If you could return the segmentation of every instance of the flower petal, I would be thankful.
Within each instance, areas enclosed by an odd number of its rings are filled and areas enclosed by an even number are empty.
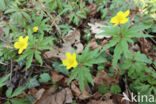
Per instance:
[[[122,15],[125,17],[127,17],[130,13],[130,11],[128,10]]]
[[[73,53],[72,56],[73,59],[76,60],[76,53]]]
[[[121,24],[126,24],[124,23],[128,22],[128,18],[125,18],[120,21]]]
[[[69,58],[71,58],[71,54],[68,52],[67,51],[66,56],[67,60]]]
[[[64,60],[62,61],[63,65],[66,65],[64,66],[68,65],[68,60]]]
[[[24,39],[24,42],[27,42],[29,38],[27,35]]]
[[[111,21],[109,22],[113,23],[117,23],[118,22],[116,17],[111,18]]]
[[[15,42],[14,45],[15,48],[18,49],[20,48],[20,46],[19,42]]]
[[[20,48],[18,52],[18,54],[21,54],[22,53],[24,49],[22,48]]]
[[[120,10],[117,14],[117,16],[122,16],[124,13],[121,11]]]
[[[77,67],[78,63],[77,61],[74,61],[73,66],[74,68]]]
[[[23,41],[23,36],[20,36],[19,39],[19,41]]]
[[[68,68],[68,70],[72,68],[71,64],[70,66],[69,64],[66,68],[67,70]]]

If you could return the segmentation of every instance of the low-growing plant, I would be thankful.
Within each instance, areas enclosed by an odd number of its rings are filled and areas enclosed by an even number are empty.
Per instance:
[[[127,19],[123,16],[128,16],[129,13],[125,13],[129,11],[127,11],[124,13],[120,11],[117,15],[117,16],[112,18],[111,21],[113,24],[115,21],[115,25],[121,24],[118,26],[112,26],[104,27],[100,28],[105,32],[103,32],[97,35],[101,35],[112,36],[112,38],[109,42],[109,43],[105,45],[101,52],[102,52],[114,46],[115,46],[114,52],[113,63],[113,67],[115,68],[117,64],[119,59],[120,59],[122,54],[127,58],[132,57],[132,55],[128,48],[128,44],[130,43],[134,43],[134,38],[140,38],[153,37],[151,36],[150,35],[141,33],[141,31],[145,30],[145,29],[149,28],[148,26],[140,25],[131,26]],[[120,16],[122,17],[117,17]]]
[[[43,63],[43,61],[41,55],[41,51],[44,50],[50,50],[52,49],[51,46],[53,43],[53,37],[44,37],[44,33],[43,35],[42,33],[38,39],[37,38],[33,36],[31,32],[29,32],[28,37],[29,35],[28,45],[25,51],[20,56],[17,61],[19,62],[25,59],[26,59],[26,69],[28,69],[30,67],[33,60],[33,57],[35,57],[35,58],[40,64],[41,66]]]
[[[76,63],[74,70],[73,68],[68,82],[69,84],[72,80],[77,79],[81,90],[83,93],[84,87],[85,84],[87,87],[88,83],[88,82],[92,84],[93,86],[94,84],[92,78],[92,76],[90,72],[90,70],[94,64],[98,64],[106,62],[105,61],[102,56],[101,56],[99,52],[99,48],[96,49],[92,51],[89,48],[89,44],[83,51],[81,55],[77,55],[77,65]],[[96,62],[95,60],[96,58]]]
[[[70,2],[64,5],[64,9],[65,8],[59,15],[65,14],[69,13],[69,22],[72,22],[76,25],[78,25],[80,19],[86,19],[87,15],[87,12],[89,12],[88,8],[85,7],[85,3],[81,1],[76,1],[78,2]]]

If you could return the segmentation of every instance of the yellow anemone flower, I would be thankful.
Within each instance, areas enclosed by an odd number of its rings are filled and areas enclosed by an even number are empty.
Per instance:
[[[116,16],[112,17],[110,22],[114,24],[115,24],[115,26],[119,24],[126,24],[124,23],[128,22],[128,18],[127,17],[130,13],[130,11],[128,10],[125,12],[119,11]]]
[[[34,28],[33,26],[33,31],[36,32],[38,31],[38,27],[36,25]]]
[[[66,59],[62,61],[63,65],[66,66],[66,69],[69,69],[73,67],[73,68],[77,67],[78,63],[76,59],[76,54],[75,53],[71,54],[70,53],[66,53]]]
[[[20,36],[18,41],[14,43],[14,47],[17,49],[19,49],[18,54],[20,54],[24,51],[23,50],[27,48],[28,44],[28,39],[29,37],[27,35],[24,39],[23,36]]]

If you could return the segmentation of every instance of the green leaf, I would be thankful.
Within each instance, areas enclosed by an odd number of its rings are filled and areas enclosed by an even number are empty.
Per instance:
[[[0,79],[0,87],[2,87],[7,84],[6,81],[10,76],[10,74],[9,74],[5,76]]]
[[[56,69],[56,71],[68,76],[69,74],[69,73],[65,66],[58,62],[54,62],[53,65],[55,71]]]
[[[5,2],[4,0],[0,0],[0,8],[1,10],[5,10],[6,7]]]
[[[34,77],[29,79],[26,85],[27,88],[30,89],[36,87],[40,85],[37,79],[35,78],[38,76],[34,76]]]
[[[90,83],[94,86],[94,82],[93,81],[92,76],[89,69],[86,67],[84,67],[84,72],[85,76]]]
[[[85,78],[83,74],[84,74],[83,69],[79,69],[79,73],[77,77],[78,79],[79,86],[82,93],[84,90],[84,82]]]
[[[27,57],[26,68],[27,69],[30,67],[33,60],[33,54],[34,53],[30,54],[31,55]]]
[[[92,77],[88,68],[86,67],[75,67],[77,68],[73,69],[70,77],[68,81],[68,85],[73,79],[77,79],[78,81],[81,92],[85,91],[84,90],[84,85],[88,83],[84,83],[87,82],[92,83],[90,84],[94,85],[92,78]]]
[[[113,39],[109,41],[109,43],[105,45],[103,49],[102,48],[101,53],[110,48],[117,44],[120,40],[120,38],[116,38],[118,37],[114,38]]]
[[[40,52],[39,51],[35,51],[35,57],[38,62],[39,62],[42,67],[43,64],[42,57],[40,56]]]
[[[7,10],[6,10],[4,14],[7,14],[12,13],[16,11],[17,10],[12,8]]]
[[[139,33],[135,32],[128,32],[128,36],[127,37],[131,38],[135,37],[136,38],[142,38],[153,37],[153,36],[146,34]]]
[[[10,102],[8,101],[3,104],[10,104]]]
[[[93,64],[98,64],[103,63],[107,60],[104,59],[104,57],[102,57],[99,51],[100,51],[99,48],[93,49],[95,50],[90,50],[89,45],[83,50],[83,51],[81,55],[78,55],[78,59],[77,57],[79,63],[81,63],[85,65],[86,66],[92,67]],[[96,58],[96,62],[95,60]],[[91,57],[88,57],[89,56]]]
[[[11,96],[12,97],[18,96],[18,95],[22,94],[22,93],[25,89],[25,87],[21,86],[19,87],[15,90]]]
[[[109,89],[109,87],[99,85],[98,87],[98,91],[102,93],[102,94],[106,94]]]
[[[117,44],[117,45],[114,50],[113,63],[113,68],[115,68],[119,59],[120,59],[121,55],[123,51],[123,49],[121,45],[122,44]]]
[[[40,75],[39,81],[42,82],[47,82],[51,80],[51,78],[49,74],[48,73],[44,73]]]
[[[15,99],[11,99],[11,102],[14,104],[28,104],[28,103],[27,99],[21,98],[17,98]]]
[[[117,85],[112,85],[110,89],[111,93],[113,94],[117,94],[121,92],[121,90],[119,86]]]
[[[135,25],[128,30],[130,31],[137,32],[142,31],[146,29],[150,28],[150,26],[146,26],[142,24],[143,25]]]
[[[6,92],[6,96],[9,98],[13,97],[12,96],[12,91],[13,89],[12,88],[8,88]]]
[[[144,54],[139,53],[141,52],[137,52],[136,54],[135,52],[134,59],[135,60],[141,62],[150,63],[151,65],[152,61],[153,60],[146,58],[148,57]]]

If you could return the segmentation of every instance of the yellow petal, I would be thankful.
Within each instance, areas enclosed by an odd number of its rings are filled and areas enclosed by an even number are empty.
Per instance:
[[[128,10],[122,15],[125,17],[127,17],[130,13],[130,11]]]
[[[18,52],[18,54],[21,54],[22,53],[24,49],[22,48],[20,48]]]
[[[65,68],[68,69],[68,70],[72,68],[70,65]]]
[[[122,16],[124,13],[121,11],[120,10],[117,14],[117,16]]]
[[[124,23],[128,22],[128,18],[125,18],[120,21],[121,24],[126,24]]]
[[[23,36],[20,36],[19,39],[19,41],[23,41]]]
[[[69,54],[67,51],[66,56],[67,59],[72,57],[70,53]]]
[[[73,65],[74,68],[77,67],[78,63],[76,60]]]
[[[33,31],[36,32],[38,31],[38,27],[36,25],[34,28],[33,26]]]
[[[62,61],[63,65],[66,65],[64,66],[68,65],[68,61],[67,60],[64,60]]]
[[[111,22],[110,20],[111,23],[116,23],[117,20],[116,17],[111,18]]]
[[[24,39],[25,42],[27,42],[29,38],[27,35]]]
[[[76,53],[73,53],[72,56],[73,59],[76,60]]]
[[[20,48],[20,46],[19,42],[15,42],[14,45],[15,48],[18,49]]]

